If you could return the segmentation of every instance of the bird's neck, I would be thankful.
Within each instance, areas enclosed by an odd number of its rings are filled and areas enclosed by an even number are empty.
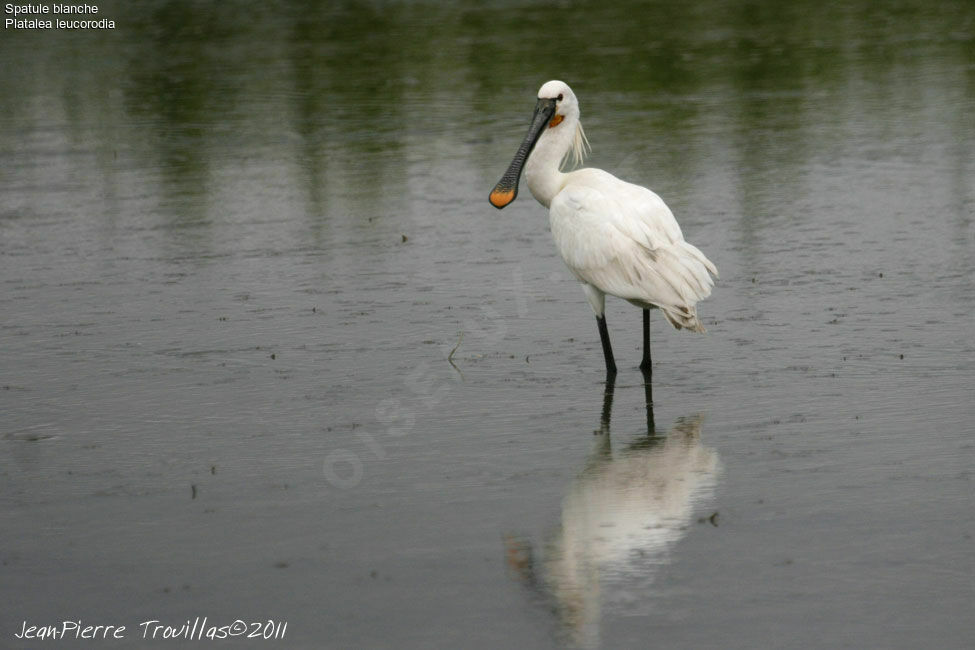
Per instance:
[[[548,208],[551,202],[564,186],[564,174],[559,170],[560,163],[571,146],[578,118],[565,120],[555,127],[547,128],[540,137],[525,165],[525,179],[532,194],[541,204]]]

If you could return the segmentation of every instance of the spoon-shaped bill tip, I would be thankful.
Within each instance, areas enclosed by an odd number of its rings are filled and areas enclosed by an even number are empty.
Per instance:
[[[498,185],[492,191],[489,197],[490,202],[495,208],[502,209],[512,202],[513,202],[516,196],[516,190],[511,188],[504,188]]]

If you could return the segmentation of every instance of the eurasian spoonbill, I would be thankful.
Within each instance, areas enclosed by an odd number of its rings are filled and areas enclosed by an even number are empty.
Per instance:
[[[561,257],[579,282],[595,314],[609,376],[617,372],[605,319],[605,295],[617,296],[643,309],[643,335],[644,351],[641,369],[650,372],[649,308],[658,308],[675,328],[705,332],[696,312],[696,303],[710,295],[717,272],[715,265],[696,247],[685,241],[675,217],[660,197],[649,189],[622,181],[602,169],[584,168],[563,174],[561,165],[571,158],[575,165],[580,164],[588,146],[579,117],[579,104],[573,91],[563,81],[553,80],[541,86],[530,127],[505,174],[490,193],[489,202],[500,210],[515,200],[522,168],[530,191],[539,202],[550,210],[550,228]]]

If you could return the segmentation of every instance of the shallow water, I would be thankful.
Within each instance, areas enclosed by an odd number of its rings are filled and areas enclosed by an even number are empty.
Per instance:
[[[0,628],[6,645],[23,626],[72,620],[128,626],[127,645],[139,647],[142,621],[288,621],[286,647],[966,647],[975,629],[973,477],[975,400],[975,14],[967,3],[710,3],[693,6],[349,3],[324,8],[183,2],[101,3],[119,26],[111,33],[3,33],[0,76],[0,519]],[[651,424],[640,363],[640,312],[613,299],[606,314],[621,370],[609,393],[592,312],[551,244],[545,212],[527,193],[501,213],[485,201],[525,132],[538,85],[555,76],[574,85],[593,150],[589,163],[655,189],[675,211],[686,236],[717,264],[722,278],[700,310],[709,334],[676,333],[655,313]]]

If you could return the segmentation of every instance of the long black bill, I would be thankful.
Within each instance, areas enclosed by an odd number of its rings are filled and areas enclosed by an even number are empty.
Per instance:
[[[501,210],[516,199],[520,176],[524,164],[543,131],[555,113],[556,100],[539,98],[535,107],[530,128],[507,170],[491,192],[488,200],[495,207]]]

